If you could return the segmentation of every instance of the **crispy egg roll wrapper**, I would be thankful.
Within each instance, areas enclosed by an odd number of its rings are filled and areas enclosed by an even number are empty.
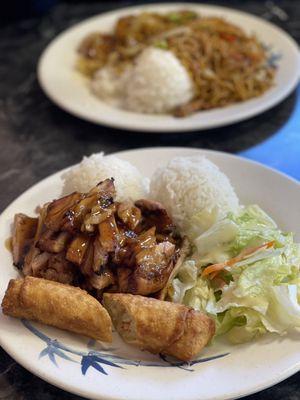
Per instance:
[[[5,315],[8,315],[13,317],[18,318],[32,319],[32,313],[28,310],[23,308],[20,304],[20,293],[22,285],[23,285],[24,279],[11,279],[10,281],[1,305],[2,306],[2,310]]]
[[[137,346],[142,349],[147,350],[153,353],[161,353],[173,356],[185,361],[189,361],[198,354],[209,341],[215,333],[215,325],[213,320],[206,315],[183,305],[158,300],[137,295],[105,293],[103,298],[105,307],[107,308],[116,329],[125,342]]]
[[[215,323],[212,318],[201,312],[189,308],[185,322],[184,331],[182,337],[164,350],[165,354],[171,355],[181,360],[188,361],[195,357],[208,343],[215,333]]]
[[[3,313],[10,316],[18,318],[23,318],[36,321],[62,329],[77,333],[94,339],[108,342],[112,342],[112,326],[110,316],[102,305],[85,291],[79,288],[56,282],[28,276],[24,279],[10,280],[8,287],[2,302]]]

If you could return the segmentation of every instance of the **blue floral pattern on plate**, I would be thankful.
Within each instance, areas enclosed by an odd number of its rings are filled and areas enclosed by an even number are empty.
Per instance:
[[[30,322],[26,320],[22,320],[23,325],[32,333],[46,343],[46,347],[39,353],[39,358],[48,357],[53,364],[58,367],[57,358],[61,358],[68,361],[80,364],[82,374],[85,375],[90,367],[105,375],[109,375],[104,366],[119,368],[123,369],[127,365],[134,366],[157,367],[176,367],[186,371],[193,372],[192,366],[194,365],[211,361],[227,356],[230,353],[224,353],[209,357],[197,359],[190,362],[181,362],[163,355],[159,356],[157,361],[148,361],[128,359],[111,353],[115,349],[111,348],[107,348],[100,351],[93,350],[92,348],[95,342],[92,340],[88,342],[88,351],[78,351],[67,346],[55,339],[49,337],[38,329]]]

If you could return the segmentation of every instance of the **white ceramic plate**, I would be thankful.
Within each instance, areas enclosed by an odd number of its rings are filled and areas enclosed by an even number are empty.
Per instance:
[[[243,120],[258,114],[276,105],[291,93],[299,80],[300,68],[300,60],[298,47],[295,41],[286,33],[278,27],[255,16],[227,8],[214,6],[181,3],[131,7],[99,15],[77,24],[58,36],[47,48],[42,55],[38,67],[38,79],[45,93],[60,107],[74,115],[96,123],[134,131],[168,132],[200,130],[222,126]],[[89,81],[83,77],[75,70],[76,50],[80,41],[89,33],[95,31],[111,32],[117,19],[125,15],[148,10],[150,11],[165,12],[182,8],[194,10],[204,15],[211,15],[223,17],[241,27],[249,34],[254,33],[265,44],[272,47],[272,53],[279,58],[275,86],[260,97],[227,107],[206,111],[202,111],[188,117],[179,119],[169,115],[147,115],[124,111],[113,107],[96,98],[89,90]]]
[[[43,379],[59,387],[82,396],[94,399],[117,400],[220,400],[236,398],[264,389],[288,377],[300,369],[300,356],[299,333],[280,338],[270,335],[254,343],[232,346],[227,343],[217,342],[203,351],[193,365],[178,363],[172,365],[158,357],[126,345],[115,334],[112,349],[102,345],[93,343],[82,337],[38,324],[25,322],[7,317],[0,313],[0,344],[14,359],[26,368]],[[256,203],[262,206],[278,223],[284,229],[296,232],[296,239],[300,239],[299,221],[300,217],[300,184],[287,177],[261,165],[238,157],[218,152],[181,148],[157,148],[122,152],[117,155],[135,164],[146,175],[150,177],[157,165],[165,163],[176,155],[204,154],[221,168],[230,178],[243,204]],[[61,177],[62,171],[42,181],[27,191],[11,204],[2,214],[0,228],[0,250],[1,266],[0,299],[2,299],[9,280],[18,276],[18,272],[13,268],[11,255],[5,247],[4,242],[10,234],[10,229],[14,214],[18,212],[33,214],[36,205],[46,202],[60,195],[62,184]]]

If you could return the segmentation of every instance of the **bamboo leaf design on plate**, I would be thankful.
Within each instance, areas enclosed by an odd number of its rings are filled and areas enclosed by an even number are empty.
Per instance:
[[[87,355],[82,357],[81,364],[81,370],[83,375],[85,375],[88,369],[91,367],[95,368],[95,369],[104,374],[107,375],[107,373],[104,369],[101,364],[109,365],[110,366],[119,368],[123,368],[123,367],[105,359],[101,358],[96,355],[94,355],[92,351]]]
[[[75,362],[75,360],[74,360],[57,347],[57,343],[56,340],[50,340],[48,343],[47,347],[40,352],[39,358],[41,358],[47,356],[48,356],[50,360],[54,365],[58,366],[56,360],[55,356],[57,356],[66,360],[73,362]]]
[[[227,356],[230,353],[224,353],[209,357],[197,359],[190,362],[189,363],[180,361],[168,356],[160,355],[160,360],[158,357],[157,361],[146,361],[135,359],[128,359],[109,352],[116,349],[103,347],[100,342],[89,341],[87,344],[88,351],[82,351],[76,350],[56,340],[49,337],[34,326],[28,320],[22,320],[23,325],[32,333],[46,344],[46,347],[39,353],[39,358],[48,357],[53,364],[58,367],[57,358],[59,358],[76,363],[80,363],[82,375],[86,375],[89,368],[93,368],[104,375],[108,375],[103,365],[116,368],[124,369],[123,365],[140,367],[138,366],[149,367],[176,367],[186,371],[192,372],[195,370],[191,368],[194,365],[211,361]],[[78,360],[69,357],[68,353],[73,355]],[[100,351],[94,349],[96,346],[102,349]]]

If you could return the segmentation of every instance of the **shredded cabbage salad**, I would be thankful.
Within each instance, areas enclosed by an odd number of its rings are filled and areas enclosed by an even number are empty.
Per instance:
[[[217,335],[226,334],[229,340],[234,343],[240,343],[248,341],[268,332],[283,334],[293,328],[300,328],[300,245],[294,242],[292,234],[280,231],[274,221],[258,206],[254,205],[243,208],[237,215],[230,214],[224,219],[216,223],[208,230],[193,240],[194,248],[193,254],[182,265],[169,290],[169,295],[172,301],[181,303],[206,312],[216,319]],[[193,227],[193,231],[197,232],[197,227]]]

